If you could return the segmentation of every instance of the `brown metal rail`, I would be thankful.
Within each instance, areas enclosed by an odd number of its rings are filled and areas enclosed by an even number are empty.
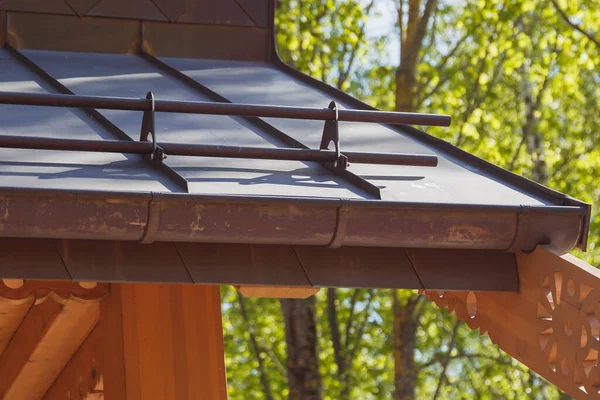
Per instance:
[[[347,109],[334,110],[327,108],[299,107],[213,102],[158,100],[154,100],[154,110],[152,110],[152,101],[147,99],[57,94],[6,92],[0,91],[0,104],[7,104],[60,107],[124,110],[203,114],[273,118],[321,120],[325,121],[337,119],[339,121],[433,126],[450,126],[451,116],[445,115]]]
[[[0,148],[7,148],[74,151],[120,153],[143,154],[150,155],[154,152],[155,145],[160,147],[166,155],[213,157],[307,161],[322,162],[335,162],[339,158],[335,150],[293,149],[247,147],[234,146],[207,145],[184,143],[174,143],[164,142],[153,144],[152,142],[140,141],[90,140],[32,137],[1,135],[0,140]],[[436,156],[429,155],[407,154],[344,152],[349,162],[364,164],[408,165],[430,167],[436,167],[438,160]]]
[[[95,109],[139,110],[144,111],[140,141],[119,141],[68,139],[14,136],[6,135],[0,136],[0,148],[7,148],[74,151],[130,153],[149,155],[150,160],[160,163],[169,155],[282,160],[311,161],[331,164],[338,169],[346,170],[348,163],[399,165],[437,167],[438,159],[436,155],[350,152],[340,153],[337,124],[343,111],[347,113],[347,121],[355,118],[368,116],[361,121],[381,122],[380,118],[389,114],[396,119],[394,123],[406,123],[406,113],[390,113],[375,111],[358,111],[357,115],[351,113],[356,110],[339,110],[333,101],[328,109],[267,106],[213,102],[156,101],[150,91],[145,99],[83,96],[64,94],[60,95],[7,92],[0,92],[0,104],[9,104],[64,107]],[[314,119],[326,121],[320,150],[304,148],[264,148],[232,146],[207,145],[187,143],[157,143],[154,124],[154,115],[155,111],[227,115]],[[328,150],[329,141],[334,142],[335,150]],[[148,141],[148,136],[152,136],[152,142]],[[424,115],[430,117],[445,117],[441,116]]]

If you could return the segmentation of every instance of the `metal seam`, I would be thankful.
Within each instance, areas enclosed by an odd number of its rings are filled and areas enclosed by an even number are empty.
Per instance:
[[[183,83],[183,84],[216,101],[226,103],[231,103],[230,100],[213,90],[209,87],[197,81],[175,68],[144,51],[142,51],[139,56],[157,68]],[[251,124],[276,139],[281,141],[291,147],[302,148],[307,148],[309,147],[268,123],[262,118],[254,117],[240,116],[234,117],[230,115],[229,117],[233,119],[239,118],[246,122]],[[362,178],[348,170],[340,169],[324,163],[320,163],[320,165],[347,182],[373,196],[380,200],[382,197],[380,188],[367,180]]]
[[[76,96],[75,93],[28,57],[17,49],[7,44],[5,47],[12,56],[25,66],[46,84],[50,86],[53,90],[63,95],[69,95]],[[78,108],[76,109],[92,119],[107,132],[113,135],[119,140],[130,141],[134,141],[127,133],[123,131],[109,120],[101,113],[95,109]],[[154,163],[148,163],[153,167],[162,172],[173,184],[182,189],[189,194],[189,189],[187,180],[174,170],[163,163],[158,164]]]
[[[425,285],[417,269],[415,264],[411,258],[409,253],[406,248],[403,248],[405,254],[415,274],[421,285],[423,290],[428,290]]]
[[[194,284],[196,284],[198,283],[194,280],[190,270],[184,258],[181,253],[180,249],[178,247],[176,242],[172,242],[173,246],[174,246],[179,257],[186,270],[187,273],[190,279],[190,282]]]
[[[529,230],[529,226],[531,218],[531,207],[526,205],[520,205],[521,211],[517,214],[517,218],[514,238],[509,246],[506,251],[510,252],[514,252],[518,250],[523,250],[521,247],[527,236]]]
[[[58,255],[63,265],[65,270],[71,281],[74,281],[72,274],[70,272],[65,259],[64,258],[56,242],[60,239],[54,239],[53,241],[52,239],[52,244]]]
[[[341,203],[339,207],[337,207],[336,212],[336,226],[331,239],[327,247],[332,248],[338,248],[342,246],[346,236],[348,223],[350,218],[350,208],[348,208],[346,202],[341,198]]]
[[[141,243],[148,244],[154,242],[154,237],[157,231],[159,226],[161,209],[160,196],[158,193],[152,193],[152,196],[148,204],[147,222],[145,226],[144,231],[139,241]]]
[[[304,265],[303,264],[299,255],[297,252],[296,247],[296,246],[291,245],[293,246],[291,246],[295,256],[301,267],[303,271],[310,286],[311,287],[315,287],[311,280],[309,275]]]

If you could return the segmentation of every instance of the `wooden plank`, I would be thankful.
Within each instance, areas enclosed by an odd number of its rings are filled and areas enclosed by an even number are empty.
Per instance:
[[[38,239],[27,239],[3,238],[0,241],[0,278],[33,279],[41,279],[70,280],[70,277],[54,245],[52,240]],[[35,248],[35,252],[30,250]]]
[[[238,286],[236,284],[235,288],[244,296],[254,298],[307,298],[319,292],[320,288],[310,287],[301,287],[279,286],[244,286],[246,285]]]
[[[43,335],[45,330],[58,314],[63,306],[53,301],[48,301],[32,308],[23,321],[7,347],[0,358],[0,398],[4,399],[6,394],[28,360],[38,342]]]
[[[97,3],[97,5],[87,12],[87,16],[123,18],[150,20],[167,21],[167,19],[151,0],[131,0],[127,1],[117,0],[104,0]]]
[[[296,255],[292,246],[280,245],[254,245],[234,244],[176,243],[178,250],[187,267],[194,282],[204,284],[276,285],[305,287],[311,285]]]
[[[599,328],[600,314],[600,271],[592,266],[551,246],[539,246],[532,254],[517,253],[517,260],[520,283],[520,292],[427,292],[427,297],[441,307],[447,308],[470,327],[490,336],[491,340],[506,352],[575,398],[585,398],[600,399],[600,370],[598,365],[600,350]]]
[[[515,292],[519,290],[519,282],[516,259],[514,253],[493,250],[461,249],[406,249],[408,254],[415,269],[426,290],[452,290],[501,291],[511,291]]]
[[[28,49],[66,51],[81,51],[105,53],[130,53],[135,51],[139,32],[139,22],[134,20],[82,17],[62,15],[19,13],[12,13],[9,22],[9,30],[11,34],[8,42],[14,47],[20,49]],[[61,1],[64,5],[68,7],[65,2]],[[102,31],[102,35],[97,34]]]
[[[148,46],[146,50],[151,54],[161,57],[204,58],[235,60],[267,61],[269,53],[268,43],[269,35],[268,30],[254,27],[244,27],[216,25],[173,24],[153,21],[144,21],[144,40]]]
[[[318,287],[365,287],[422,289],[423,287],[408,258],[403,248],[347,247],[334,249],[312,246],[295,246],[295,249],[312,285]]]
[[[23,302],[19,303],[2,298],[0,298],[0,356],[4,352],[13,336],[29,311],[34,303],[34,299],[32,298],[27,299]]]
[[[33,0],[8,0],[0,2],[0,9],[11,11],[21,11],[38,13],[61,14],[73,14],[73,10],[63,1],[59,0],[47,0],[43,1]]]
[[[260,27],[267,27],[269,22],[270,13],[269,12],[268,2],[261,0],[237,0],[237,2],[246,12],[251,19]]]
[[[53,301],[47,301],[33,308],[24,321],[3,355],[0,359],[0,374],[3,378],[0,383],[0,397],[6,400],[30,400],[41,399],[99,319],[99,306],[97,302],[87,303],[81,303],[71,300],[63,306]]]
[[[174,283],[193,283],[174,243],[160,242],[149,244],[143,244],[135,242],[129,242],[78,240],[57,241],[57,246],[71,276],[75,280],[88,280],[104,282],[151,282]]]
[[[204,24],[226,25],[247,26],[256,26],[252,20],[244,10],[239,5],[235,0],[220,0],[217,8],[212,0],[196,0],[192,10],[181,15],[177,19],[177,23]],[[172,3],[172,0],[154,0],[160,2]]]
[[[101,333],[100,328],[96,325],[59,375],[43,398],[45,400],[91,400],[103,397],[103,375],[104,373],[101,343]]]
[[[178,364],[180,368],[187,368],[186,381],[191,400],[195,398],[206,399],[227,399],[223,336],[221,314],[221,303],[219,287],[215,286],[201,286],[181,285],[181,308],[180,331],[185,332],[185,340],[178,343],[177,353],[181,357],[186,354],[187,367],[182,364]],[[200,392],[201,396],[195,397]],[[198,371],[197,375],[194,371]]]
[[[126,399],[126,381],[124,357],[123,338],[122,298],[121,293],[124,285],[118,284],[113,284],[111,288],[111,294],[100,302],[100,320],[98,325],[101,335],[102,345],[102,363],[104,367],[104,371],[103,381],[111,383],[104,385],[104,394],[107,399]],[[136,382],[130,382],[133,386]],[[136,349],[130,349],[131,352]]]
[[[115,398],[133,400],[144,399],[226,399],[226,387],[220,307],[219,287],[214,286],[147,284],[114,284],[110,297],[101,302],[101,316],[111,315],[111,323],[101,322],[104,341],[106,378],[104,382],[106,399]],[[110,371],[114,366],[117,373]]]

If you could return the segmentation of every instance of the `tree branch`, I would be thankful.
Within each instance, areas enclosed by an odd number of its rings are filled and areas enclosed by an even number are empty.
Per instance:
[[[478,359],[482,359],[491,361],[497,363],[503,364],[509,366],[513,365],[509,362],[505,360],[500,357],[494,357],[489,355],[483,354],[467,354],[461,353],[463,354],[458,354],[454,356],[450,356],[450,361],[459,359],[463,359],[471,361]],[[425,369],[430,367],[443,361],[439,356],[437,356],[426,362],[419,365],[419,369]]]
[[[261,349],[267,354],[272,361],[274,365],[281,374],[285,377],[287,374],[287,370],[284,364],[280,358],[275,353],[272,348],[269,344],[264,342],[264,338],[259,345],[262,345]]]
[[[357,331],[354,342],[352,346],[348,351],[346,361],[346,365],[348,366],[352,365],[353,360],[356,353],[356,351],[360,344],[360,341],[364,332],[369,315],[373,297],[373,289],[369,289],[367,292],[368,296],[367,304],[366,304],[364,312],[364,317]]]
[[[486,66],[486,62],[488,53],[487,47],[483,57],[479,60],[480,64],[476,74],[473,86],[469,93],[467,100],[467,107],[463,115],[462,121],[459,129],[457,138],[455,144],[458,148],[462,144],[463,136],[463,130],[471,115],[476,108],[475,104],[480,85],[479,81],[482,74]]]
[[[539,109],[539,108],[543,94],[547,87],[548,83],[548,78],[550,74],[551,62],[550,60],[550,64],[548,67],[548,71],[544,77],[544,79],[538,93],[534,106],[533,112]],[[521,139],[513,156],[509,165],[509,171],[513,171],[521,149],[527,139],[528,131],[523,130]],[[555,53],[557,49],[557,43],[555,43],[552,53]]]
[[[358,49],[364,37],[365,33],[365,28],[366,24],[364,21],[360,28],[357,41],[352,47],[349,58],[347,66],[345,70],[340,70],[338,81],[336,86],[340,90],[348,78],[350,72],[354,63]],[[373,6],[376,0],[372,0],[366,7],[364,12],[368,17]]]
[[[241,294],[237,291],[237,299],[240,306],[242,317],[248,327],[248,330],[252,347],[258,361],[259,367],[260,380],[263,387],[264,392],[266,400],[273,400],[273,397],[271,393],[270,386],[264,366],[263,360],[261,356],[261,352],[256,338],[256,330],[254,324],[250,320],[247,313],[245,306],[244,300]]]
[[[456,338],[460,322],[457,320],[454,325],[450,342],[448,346],[448,351],[446,357],[442,362],[442,369],[436,390],[434,395],[433,400],[437,399],[440,393],[441,389],[444,385],[447,378],[446,374],[447,368],[449,364],[452,351],[455,345]]]
[[[480,67],[477,74],[474,86],[469,94],[467,105],[467,109],[465,113],[459,130],[459,134],[456,141],[456,146],[461,146],[464,138],[463,133],[464,127],[472,114],[483,102],[486,99],[495,83],[501,71],[506,55],[502,53],[502,55],[494,67],[491,78],[487,85],[485,92],[481,97],[479,94],[480,87],[479,80],[486,66],[485,61],[489,52],[487,48],[486,48],[484,56],[480,61],[481,61]],[[489,41],[491,42],[498,32],[498,24],[496,24],[493,31],[489,37]]]
[[[401,50],[403,46],[405,38],[404,27],[403,19],[404,13],[404,8],[403,6],[404,0],[398,0],[399,2],[398,8],[397,11],[398,23],[399,27],[400,49]]]
[[[463,43],[470,35],[468,30],[456,43],[452,49],[444,56],[442,58],[439,63],[435,66],[433,70],[439,74],[439,71],[445,67],[445,66],[458,50]],[[421,103],[424,99],[429,97],[434,94],[437,90],[443,83],[447,81],[447,77],[446,79],[440,79],[436,85],[427,95],[421,96],[418,103]],[[429,78],[418,87],[417,93],[422,93],[425,88],[430,85],[432,78],[437,75],[433,74]]]
[[[350,331],[354,323],[354,319],[355,305],[358,300],[358,297],[360,293],[360,289],[355,289],[351,299],[349,310],[349,316],[346,325],[345,334],[343,339],[344,341],[344,347],[347,348],[349,344]]]
[[[341,342],[338,319],[337,310],[335,305],[336,293],[336,289],[332,288],[327,288],[327,312],[330,328],[335,360],[337,365],[338,375],[340,379],[344,375],[346,370]]]
[[[437,7],[437,0],[427,0],[423,14],[418,22],[414,40],[415,42],[412,46],[418,47],[422,42],[424,37],[426,33],[432,11]]]
[[[600,49],[600,41],[582,27],[571,21],[567,15],[564,10],[561,9],[556,0],[550,0],[554,7],[560,15],[564,21],[574,29],[582,34],[592,42]]]

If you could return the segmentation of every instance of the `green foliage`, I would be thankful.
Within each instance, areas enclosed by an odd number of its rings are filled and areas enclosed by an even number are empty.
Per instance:
[[[416,68],[415,104],[418,111],[447,113],[454,117],[451,129],[431,128],[429,132],[493,163],[593,204],[595,210],[600,201],[600,90],[600,4],[590,0],[440,1],[429,23]],[[367,37],[363,26],[373,15],[372,3],[364,0],[280,0],[276,14],[277,40],[282,58],[304,72],[344,90],[377,107],[390,110],[395,106],[395,65],[389,65],[385,53],[398,31],[383,37]],[[558,398],[559,391],[502,352],[485,337],[456,322],[454,316],[427,303],[423,311],[417,332],[418,398],[433,398],[437,390],[439,399],[474,398]],[[234,289],[223,288],[223,314],[230,398],[235,399],[265,399],[260,373],[265,374],[273,397],[280,400],[287,397],[284,330],[279,303],[274,300],[246,300],[248,318],[244,320]],[[356,348],[349,370],[349,399],[389,399],[393,390],[392,296],[388,290],[337,290],[335,301],[342,341]],[[336,364],[325,292],[317,296],[317,320],[321,366],[325,399],[339,399],[343,389]],[[595,264],[600,264],[600,215],[594,214],[591,226],[589,252],[577,255]],[[250,340],[251,333],[257,338],[264,367],[261,372]],[[445,362],[447,381],[438,388]]]

